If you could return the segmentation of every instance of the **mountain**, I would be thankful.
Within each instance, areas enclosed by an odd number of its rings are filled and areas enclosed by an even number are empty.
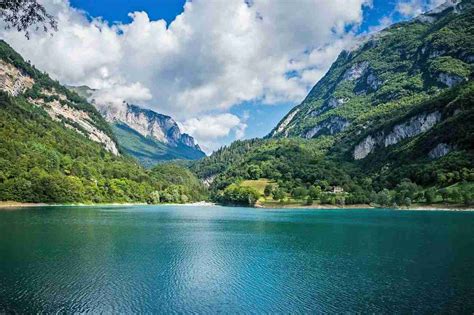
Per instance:
[[[300,137],[309,139],[324,135],[335,135],[345,131],[364,130],[384,121],[388,117],[402,113],[416,103],[429,99],[447,89],[467,81],[472,74],[472,64],[474,60],[474,40],[472,28],[472,1],[464,1],[457,4],[449,2],[436,10],[422,15],[411,21],[396,24],[375,35],[363,39],[351,50],[342,52],[326,75],[316,84],[303,102],[288,113],[270,134],[271,137]]]
[[[85,98],[90,99],[92,103],[111,125],[120,146],[130,155],[136,158],[146,167],[151,167],[160,162],[179,159],[194,160],[202,158],[206,155],[195,142],[194,138],[187,134],[181,132],[177,124],[171,117],[157,113],[151,110],[142,108],[136,105],[129,104],[125,102],[119,106],[99,103],[94,100],[94,91],[86,86],[70,87],[69,88]]]
[[[302,103],[291,110],[266,138],[237,142],[194,164],[193,169],[199,177],[209,183],[214,199],[222,201],[249,200],[254,199],[243,183],[254,180],[265,181],[276,190],[276,200],[315,199],[323,203],[375,203],[387,205],[417,202],[459,202],[471,203],[474,195],[474,85],[472,81],[474,70],[474,9],[473,0],[458,2],[451,1],[436,9],[407,22],[398,23],[374,35],[363,39],[350,50],[342,52],[324,77],[316,84]],[[239,193],[235,184],[243,185],[245,189]],[[335,194],[330,191],[342,189],[345,193]]]
[[[93,106],[84,99],[52,79],[46,74],[38,70],[27,62],[4,41],[0,41],[0,201],[40,202],[55,203],[88,202],[184,202],[202,200],[206,195],[205,189],[188,169],[175,165],[161,165],[150,170],[146,170],[133,159],[123,154],[110,125]]]

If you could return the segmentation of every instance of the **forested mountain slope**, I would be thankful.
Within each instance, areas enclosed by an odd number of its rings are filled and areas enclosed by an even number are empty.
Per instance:
[[[316,84],[302,104],[296,107],[283,119],[266,139],[237,142],[216,152],[211,156],[193,165],[193,169],[202,179],[211,183],[211,189],[216,200],[245,203],[249,200],[255,201],[254,196],[249,197],[248,187],[235,188],[246,180],[268,180],[269,198],[286,201],[293,198],[317,200],[324,203],[349,203],[408,204],[412,202],[435,202],[472,203],[474,196],[474,88],[473,78],[474,46],[474,12],[472,1],[463,1],[453,6],[445,6],[407,22],[397,24],[363,41],[358,48],[341,54],[323,79]]]
[[[0,201],[10,200],[28,202],[171,202],[186,202],[205,198],[205,190],[190,172],[177,166],[160,166],[150,171],[145,170],[132,159],[121,154],[111,128],[95,108],[84,99],[52,80],[45,74],[34,68],[4,42],[0,40]]]
[[[324,135],[335,135],[345,131],[349,128],[363,130],[384,122],[386,118],[402,114],[413,105],[430,98],[446,89],[453,87],[467,81],[472,76],[474,56],[473,0],[466,0],[452,6],[444,5],[433,12],[424,14],[410,21],[396,24],[376,34],[362,40],[350,51],[343,51],[325,76],[315,85],[301,105],[295,107],[276,127],[271,133],[270,137],[291,137],[295,136],[309,139]]]

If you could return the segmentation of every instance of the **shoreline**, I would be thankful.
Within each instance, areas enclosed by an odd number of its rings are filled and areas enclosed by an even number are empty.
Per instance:
[[[98,207],[133,206],[195,206],[215,206],[215,203],[205,202],[198,202],[182,204],[166,203],[153,205],[145,203],[84,203],[62,204],[34,203],[20,202],[12,201],[0,201],[0,210],[12,210],[24,208],[47,207]]]
[[[48,207],[84,207],[107,206],[133,206],[148,205],[145,203],[93,203],[89,204],[89,203],[65,204],[60,204],[38,203],[16,202],[14,201],[0,201],[0,210],[10,210],[22,208]]]
[[[281,205],[273,205],[257,204],[254,208],[265,209],[298,209],[331,210],[344,209],[348,210],[369,209],[384,209],[398,211],[474,211],[474,207],[465,206],[459,205],[440,204],[420,205],[416,204],[412,206],[408,207],[405,206],[396,208],[392,207],[377,207],[372,205],[366,204],[342,205],[322,205],[318,204],[314,205],[300,205],[296,204],[292,205],[285,204]]]
[[[367,204],[360,204],[340,206],[341,205],[322,205],[318,204],[312,205],[285,204],[281,205],[277,204],[273,205],[257,204],[250,208],[267,210],[270,209],[292,209],[315,210],[336,210],[343,209],[348,210],[371,209],[384,209],[398,211],[465,211],[467,212],[474,211],[474,207],[465,207],[461,205],[439,205],[435,204],[429,205],[415,205],[408,207],[399,207],[395,208],[391,207],[378,207]],[[152,205],[144,203],[97,203],[60,204],[36,203],[29,203],[9,201],[0,201],[0,211],[12,210],[25,208],[46,207],[108,207],[131,206],[188,206],[195,207],[199,206],[210,207],[216,206],[227,207],[227,206],[209,202],[198,202],[183,204],[175,204],[171,203],[167,204],[160,204]]]

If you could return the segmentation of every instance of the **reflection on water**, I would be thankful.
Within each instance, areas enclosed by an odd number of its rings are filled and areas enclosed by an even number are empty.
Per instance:
[[[447,311],[472,313],[474,309],[474,213],[422,212],[408,212],[384,210],[285,210],[266,211],[246,208],[144,206],[140,207],[49,207],[0,212],[0,312],[16,311],[21,313],[44,312],[200,312],[340,312],[344,311],[375,312],[440,312]]]

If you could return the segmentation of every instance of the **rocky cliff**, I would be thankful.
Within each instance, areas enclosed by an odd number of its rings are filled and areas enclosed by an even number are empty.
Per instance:
[[[441,121],[442,116],[439,110],[431,113],[425,113],[417,115],[402,123],[395,125],[386,135],[384,131],[376,132],[368,136],[358,144],[356,146],[353,153],[354,159],[359,160],[364,158],[375,150],[376,146],[382,146],[387,147],[396,144],[405,139],[414,137],[432,128]]]
[[[120,154],[116,143],[108,130],[103,128],[105,123],[91,105],[87,104],[78,103],[76,99],[60,88],[56,88],[48,86],[41,86],[30,75],[7,60],[0,60],[0,89],[14,97],[25,97],[28,102],[42,109],[54,120],[61,123],[67,128],[71,129],[93,141],[102,144],[106,150],[116,155]]]
[[[120,107],[95,104],[98,109],[106,119],[108,121],[112,123],[124,123],[145,137],[150,137],[167,144],[174,146],[183,145],[200,150],[199,146],[195,142],[193,138],[187,134],[181,132],[176,122],[171,117],[157,113],[151,110],[145,109],[135,105],[125,103]]]

